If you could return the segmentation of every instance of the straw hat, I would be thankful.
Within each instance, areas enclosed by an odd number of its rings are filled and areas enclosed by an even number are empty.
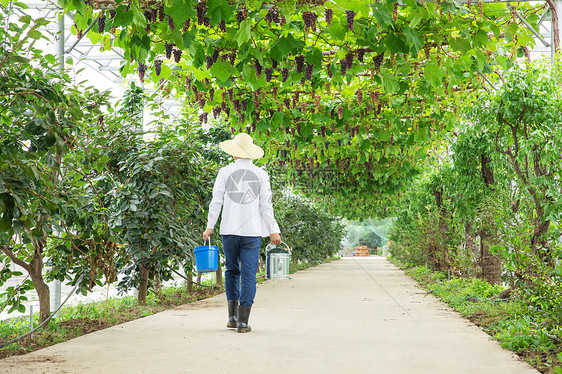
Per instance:
[[[245,133],[239,133],[231,140],[227,140],[220,143],[220,146],[222,150],[231,155],[236,157],[250,159],[256,159],[261,158],[264,154],[264,150],[258,146],[253,144],[251,136]]]

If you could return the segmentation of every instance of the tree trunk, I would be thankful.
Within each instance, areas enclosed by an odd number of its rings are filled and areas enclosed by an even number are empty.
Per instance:
[[[187,285],[187,290],[190,294],[193,293],[193,274],[191,270],[187,272],[186,271],[187,280],[188,278]]]
[[[480,264],[477,260],[480,256],[480,249],[476,241],[476,236],[473,232],[473,221],[466,221],[465,226],[465,250],[469,252],[471,256],[470,256],[472,267],[473,265],[473,270],[476,274],[480,274],[481,270],[480,268]]]
[[[221,288],[223,288],[224,284],[223,286],[222,266],[221,268],[220,260],[218,264],[218,269],[216,272],[216,278],[217,286]]]
[[[46,282],[44,281],[42,273],[43,269],[43,262],[42,255],[36,250],[33,258],[29,265],[30,265],[30,269],[28,271],[33,283],[39,299],[40,313],[39,323],[43,322],[49,317],[50,313],[50,291],[48,286]]]
[[[0,246],[0,250],[10,258],[12,262],[25,269],[28,273],[33,283],[35,289],[38,295],[40,307],[40,314],[39,323],[43,322],[50,316],[50,290],[42,275],[43,269],[43,261],[42,254],[44,246],[44,240],[39,240],[34,241],[34,253],[30,262],[28,263],[20,259],[12,252],[12,248],[5,246]]]
[[[491,253],[488,249],[495,236],[488,228],[480,228],[480,257],[479,262],[481,270],[481,278],[492,284],[501,284],[501,261],[500,257]],[[480,158],[481,162],[481,172],[483,180],[488,188],[493,191],[495,180],[493,171],[491,167],[491,159],[487,154],[483,153]]]
[[[490,253],[488,249],[490,242],[490,235],[486,233],[480,233],[480,266],[482,270],[482,278],[491,284],[501,284],[501,261],[499,257]]]
[[[139,287],[138,300],[139,304],[145,304],[146,302],[148,290],[148,280],[150,269],[149,267],[145,267],[141,262],[140,267],[140,283]]]
[[[436,244],[435,253],[439,258],[435,258],[439,263],[438,270],[442,270],[449,269],[450,267],[449,255],[446,240],[448,236],[449,229],[446,221],[445,220],[446,214],[446,210],[443,204],[443,187],[441,186],[434,189],[433,194],[435,198],[438,214],[438,221],[440,242],[434,243]],[[441,243],[442,249],[441,247],[442,252],[440,255],[440,257],[438,253],[440,248],[439,248]]]
[[[197,278],[196,282],[199,287],[201,285],[202,273],[200,272],[198,272]]]
[[[38,296],[39,300],[39,324],[43,323],[50,315],[50,291],[48,285],[44,281],[42,277],[38,277],[31,275],[31,278]]]

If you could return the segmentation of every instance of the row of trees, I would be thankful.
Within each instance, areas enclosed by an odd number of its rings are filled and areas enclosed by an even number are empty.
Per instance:
[[[487,93],[479,92],[465,114],[450,149],[442,154],[439,166],[419,178],[403,196],[391,238],[393,256],[412,264],[426,264],[437,271],[450,270],[462,275],[479,276],[492,283],[506,282],[513,287],[522,289],[536,308],[552,314],[560,321],[562,317],[562,256],[561,229],[562,199],[560,182],[562,175],[562,164],[560,154],[562,138],[562,94],[559,62],[546,62],[514,70],[508,74],[500,88]]]

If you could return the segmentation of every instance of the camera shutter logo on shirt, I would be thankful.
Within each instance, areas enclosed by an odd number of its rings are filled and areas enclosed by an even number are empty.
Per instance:
[[[228,176],[225,187],[226,194],[233,202],[240,204],[250,204],[258,198],[260,190],[260,181],[258,176],[248,169],[241,169],[235,171]]]

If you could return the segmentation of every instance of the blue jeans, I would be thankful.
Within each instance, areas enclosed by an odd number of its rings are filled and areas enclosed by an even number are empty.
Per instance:
[[[225,288],[227,300],[239,300],[240,305],[252,307],[256,291],[256,276],[259,260],[259,254],[261,242],[261,237],[248,237],[233,235],[223,235],[222,239],[225,256],[226,267],[225,276]]]

